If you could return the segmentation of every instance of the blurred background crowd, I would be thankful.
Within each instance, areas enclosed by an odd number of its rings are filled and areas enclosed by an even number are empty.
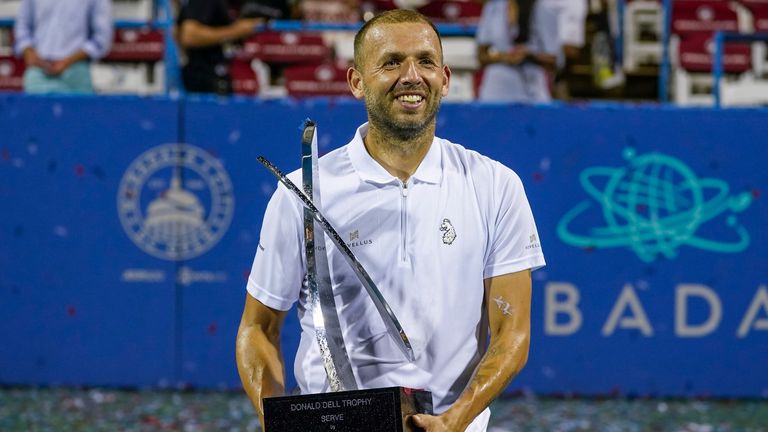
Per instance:
[[[175,92],[230,94],[265,97],[350,96],[344,79],[352,58],[352,40],[359,25],[381,11],[397,8],[417,9],[437,23],[444,38],[445,59],[454,72],[449,100],[547,103],[551,100],[592,99],[672,101],[681,105],[712,105],[714,86],[725,105],[765,105],[768,101],[768,59],[765,34],[768,29],[768,0],[183,0],[0,0],[0,91],[55,92],[95,92],[101,94],[157,94]],[[716,44],[718,32],[726,35],[721,46]]]

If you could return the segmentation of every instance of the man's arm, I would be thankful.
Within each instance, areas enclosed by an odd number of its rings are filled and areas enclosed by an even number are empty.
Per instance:
[[[187,48],[196,48],[222,44],[225,42],[242,38],[250,35],[256,31],[258,25],[263,23],[264,19],[254,18],[242,18],[227,26],[217,27],[210,26],[193,19],[187,19],[182,22],[179,33],[179,42],[182,47]]]
[[[485,289],[490,331],[490,342],[489,347],[464,391],[448,410],[439,416],[417,415],[412,417],[416,424],[428,431],[462,431],[501,393],[524,366],[528,358],[530,336],[531,271],[526,270],[491,278],[485,280]]]
[[[264,424],[262,398],[272,396],[283,396],[285,389],[284,364],[280,350],[280,332],[287,312],[276,310],[266,306],[249,294],[246,294],[246,301],[236,340],[236,355],[238,371],[244,388],[257,412],[263,428]]]

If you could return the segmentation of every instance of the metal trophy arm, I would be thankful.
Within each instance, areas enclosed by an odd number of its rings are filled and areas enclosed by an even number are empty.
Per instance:
[[[328,379],[331,391],[357,390],[357,385],[344,341],[333,292],[329,267],[325,250],[325,235],[309,209],[304,208],[305,251],[307,267],[306,280],[316,338]],[[316,130],[315,123],[306,120],[302,136],[302,184],[305,194],[312,199],[316,206],[322,206],[319,184]]]
[[[414,361],[415,357],[409,340],[402,327],[388,304],[369,275],[340,236],[308,196],[301,190],[276,167],[263,156],[259,156],[257,160],[269,170],[284,186],[300,199],[303,206],[311,212],[322,229],[330,238],[334,244],[341,252],[344,258],[358,277],[368,293],[382,318],[391,336],[395,343],[409,361]]]

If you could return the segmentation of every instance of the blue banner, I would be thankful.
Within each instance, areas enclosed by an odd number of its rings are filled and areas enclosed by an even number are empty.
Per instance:
[[[268,101],[238,99],[40,98],[4,95],[0,100],[0,203],[0,311],[1,317],[0,383],[162,386],[239,387],[233,346],[245,297],[245,283],[258,242],[262,215],[277,182],[255,159],[262,154],[286,172],[299,167],[299,127],[307,116],[317,121],[321,154],[345,144],[366,116],[362,104],[346,100]],[[521,176],[533,209],[548,265],[534,274],[531,353],[528,365],[507,390],[527,389],[542,394],[709,395],[759,397],[768,394],[768,372],[761,366],[768,357],[768,274],[765,224],[768,147],[764,132],[765,110],[715,110],[606,106],[493,106],[444,104],[438,119],[438,135],[504,162]],[[299,325],[293,312],[282,332],[289,386]]]

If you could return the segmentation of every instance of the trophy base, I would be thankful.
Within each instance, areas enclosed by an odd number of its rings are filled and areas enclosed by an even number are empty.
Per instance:
[[[431,392],[399,387],[373,389],[267,398],[263,400],[265,432],[298,431],[339,431],[404,432],[419,430],[408,421],[411,415],[419,413],[433,414]]]

